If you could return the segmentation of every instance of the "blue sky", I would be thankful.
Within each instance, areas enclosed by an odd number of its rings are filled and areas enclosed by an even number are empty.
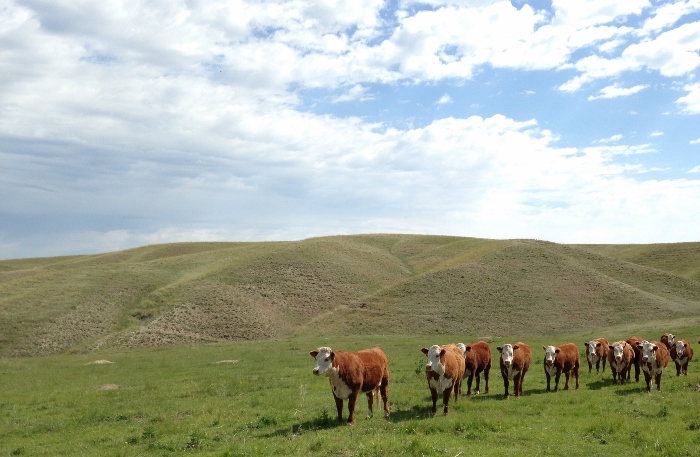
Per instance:
[[[184,1],[0,0],[0,259],[106,252],[150,244],[183,241],[247,241],[296,240],[316,236],[363,233],[416,233],[498,238],[534,238],[563,243],[650,243],[700,240],[700,27],[700,0],[476,1],[286,0]]]

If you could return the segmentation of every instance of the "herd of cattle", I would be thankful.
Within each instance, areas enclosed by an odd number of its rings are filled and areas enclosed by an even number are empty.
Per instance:
[[[659,341],[647,341],[634,336],[611,344],[603,337],[584,343],[586,356],[590,374],[594,364],[598,373],[605,370],[606,362],[610,365],[614,384],[630,382],[631,367],[635,367],[635,382],[639,381],[640,366],[644,374],[647,393],[655,385],[660,391],[661,375],[671,360],[675,361],[677,376],[687,375],[688,362],[693,358],[693,350],[689,342],[682,339],[676,340],[673,334],[664,333]],[[388,360],[384,352],[378,347],[355,352],[335,351],[328,347],[322,347],[309,353],[317,362],[312,374],[328,377],[336,404],[338,421],[342,421],[343,400],[348,400],[348,424],[353,424],[356,400],[361,392],[367,394],[368,406],[368,416],[372,418],[375,390],[383,402],[385,418],[389,416],[388,388],[389,379]],[[467,378],[467,395],[472,395],[472,380],[476,377],[475,394],[479,394],[482,372],[485,380],[485,393],[489,393],[489,377],[492,361],[490,345],[483,341],[478,341],[468,345],[462,344],[435,345],[421,350],[427,357],[425,372],[432,399],[432,415],[436,414],[439,393],[443,398],[443,413],[448,414],[450,397],[454,393],[455,403],[461,392],[462,379]],[[567,343],[560,346],[544,346],[544,370],[547,381],[547,391],[551,390],[550,379],[554,377],[554,392],[558,391],[561,374],[565,375],[564,389],[568,389],[570,376],[576,379],[575,389],[579,388],[580,357],[578,347],[573,343]],[[522,396],[523,381],[532,361],[532,349],[523,341],[496,347],[500,354],[500,367],[505,389],[504,399],[509,397],[509,383],[513,380],[513,392],[516,397]]]

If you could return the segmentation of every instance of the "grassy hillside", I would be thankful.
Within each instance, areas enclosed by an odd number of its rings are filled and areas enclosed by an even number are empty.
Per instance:
[[[0,265],[0,356],[28,356],[91,350],[318,335],[387,334],[471,334],[495,337],[510,335],[530,336],[596,333],[604,329],[697,322],[700,315],[700,243],[622,246],[598,245],[566,245],[530,240],[493,240],[453,237],[406,235],[363,235],[317,238],[296,242],[234,243],[187,243],[152,246],[100,255],[2,261]]]

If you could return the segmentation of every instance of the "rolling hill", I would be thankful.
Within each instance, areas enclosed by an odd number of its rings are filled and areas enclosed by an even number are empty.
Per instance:
[[[700,318],[700,242],[650,245],[566,245],[534,240],[494,240],[456,237],[389,234],[323,237],[292,242],[231,243],[186,243],[157,245],[97,255],[0,261],[0,357],[48,355],[58,352],[287,337],[295,335],[404,334],[447,334],[541,336],[594,332],[604,328],[643,325],[652,322],[682,322]]]

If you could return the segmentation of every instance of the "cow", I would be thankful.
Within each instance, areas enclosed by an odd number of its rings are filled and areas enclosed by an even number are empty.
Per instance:
[[[633,365],[635,369],[635,382],[639,382],[640,369],[641,355],[641,351],[637,345],[637,343],[640,343],[644,341],[643,339],[635,336],[631,336],[625,341],[633,348],[634,354]]]
[[[438,394],[442,392],[443,398],[443,415],[449,414],[449,400],[453,391],[455,402],[457,402],[461,388],[461,383],[464,376],[465,368],[465,360],[462,352],[456,344],[442,345],[444,346],[434,345],[429,348],[422,348],[422,352],[427,356],[427,361],[425,369],[426,377],[431,394],[432,400],[432,415],[436,415]]]
[[[595,364],[597,375],[600,371],[600,365],[602,361],[602,371],[604,374],[605,369],[609,344],[605,338],[597,338],[583,344],[586,346],[586,354],[590,374],[592,371],[593,364]]]
[[[641,356],[640,365],[644,373],[646,384],[646,391],[650,392],[652,383],[655,383],[658,391],[660,391],[661,376],[664,369],[668,366],[669,360],[669,353],[664,343],[653,341],[652,342],[644,341],[636,345],[641,351]]]
[[[321,347],[315,350],[310,351],[310,355],[317,361],[312,373],[317,376],[325,376],[329,378],[332,391],[336,404],[338,421],[342,423],[343,400],[348,399],[348,425],[354,425],[354,412],[357,398],[360,393],[366,393],[368,401],[368,418],[373,416],[374,389],[378,389],[383,401],[385,419],[389,416],[388,390],[389,378],[388,360],[386,355],[379,347],[353,352],[334,351],[329,347]]]
[[[675,336],[670,333],[663,333],[660,339],[660,343],[664,343],[669,352],[671,359],[675,362],[677,355],[675,349],[676,345],[675,344]]]
[[[630,381],[630,374],[632,366],[634,363],[635,353],[631,345],[622,339],[610,345],[607,357],[612,372],[613,380],[613,384],[617,384],[617,380],[618,374],[620,385]]]
[[[489,376],[492,363],[491,350],[488,344],[484,341],[477,341],[465,346],[462,342],[457,345],[465,356],[465,376],[467,377],[468,389],[467,395],[472,395],[472,386],[474,377],[476,377],[476,383],[475,394],[480,394],[480,386],[481,374],[483,371],[485,382],[485,394],[489,394]]]
[[[509,380],[513,380],[514,384],[514,393],[517,399],[522,395],[522,386],[525,375],[529,369],[532,359],[532,353],[530,347],[521,341],[513,344],[505,344],[496,348],[501,353],[500,362],[500,368],[504,383],[505,392],[503,399],[509,398]]]
[[[693,349],[689,342],[685,340],[681,339],[675,342],[675,347],[674,347],[677,357],[674,361],[676,366],[677,376],[687,376],[687,372],[688,364],[693,357]]]
[[[574,376],[576,380],[576,384],[575,389],[579,388],[580,357],[578,347],[573,343],[566,343],[560,346],[542,346],[545,351],[544,366],[547,382],[547,392],[551,392],[550,385],[551,376],[555,374],[555,393],[559,390],[558,385],[562,373],[565,373],[565,384],[564,389],[568,391],[570,374]]]

